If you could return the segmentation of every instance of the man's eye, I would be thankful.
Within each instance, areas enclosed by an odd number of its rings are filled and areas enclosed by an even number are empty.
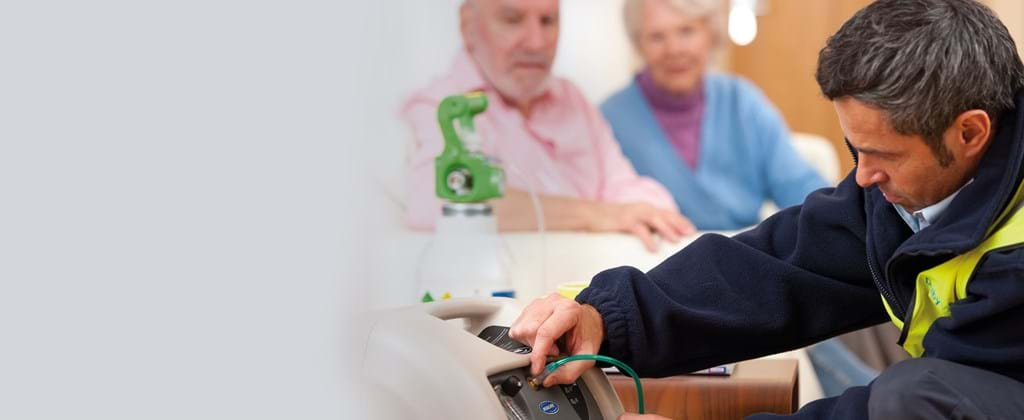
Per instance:
[[[502,16],[502,21],[509,24],[516,24],[520,23],[523,19],[523,16],[520,14],[506,14]]]

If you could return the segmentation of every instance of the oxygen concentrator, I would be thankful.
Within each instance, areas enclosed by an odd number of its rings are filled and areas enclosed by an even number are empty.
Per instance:
[[[361,375],[363,381],[382,396],[385,403],[397,405],[390,409],[416,419],[478,419],[482,420],[565,419],[617,419],[623,412],[622,405],[604,372],[595,367],[588,370],[573,384],[553,386],[549,388],[535,387],[531,383],[529,353],[533,349],[508,337],[508,327],[522,311],[515,300],[504,298],[455,298],[369,314]]]

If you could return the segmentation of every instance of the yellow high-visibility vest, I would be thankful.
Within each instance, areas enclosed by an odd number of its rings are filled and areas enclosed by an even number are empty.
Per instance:
[[[883,296],[883,303],[894,324],[905,332],[904,349],[913,357],[921,357],[924,353],[923,338],[937,319],[950,316],[949,305],[967,297],[967,286],[977,265],[988,252],[1004,250],[1024,246],[1024,211],[1020,211],[1024,190],[1024,183],[1020,184],[1010,205],[1003,209],[995,224],[989,227],[986,238],[978,246],[939,265],[919,273],[916,279],[913,309],[909,329],[905,329],[904,321],[896,316]]]

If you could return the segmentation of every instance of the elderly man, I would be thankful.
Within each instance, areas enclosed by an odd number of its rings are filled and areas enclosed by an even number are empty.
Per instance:
[[[624,360],[643,376],[663,376],[800,347],[832,336],[889,320],[902,330],[901,345],[914,358],[892,365],[868,386],[852,387],[839,396],[807,404],[793,418],[880,419],[985,418],[1024,418],[1024,210],[1024,67],[1008,31],[989,9],[973,0],[880,0],[859,11],[831,37],[819,57],[817,79],[824,95],[831,100],[858,166],[835,188],[813,192],[802,205],[783,210],[754,229],[731,238],[707,234],[646,274],[628,267],[603,272],[573,301],[551,297],[533,302],[513,325],[512,336],[533,346],[532,369],[538,373],[559,337],[564,337],[564,353],[602,353]],[[566,383],[588,366],[583,362],[560,369],[545,384]]]
[[[476,126],[484,141],[484,152],[501,160],[505,166],[509,183],[505,198],[497,200],[495,207],[499,228],[506,230],[529,230],[537,227],[533,208],[525,191],[534,190],[539,195],[547,228],[559,230],[614,231],[635,234],[652,250],[656,247],[652,234],[674,241],[694,230],[688,221],[680,215],[670,194],[655,181],[638,176],[619,148],[602,116],[569,81],[550,76],[559,34],[559,0],[467,0],[460,8],[461,31],[465,47],[456,59],[449,73],[409,98],[403,108],[403,116],[412,128],[416,145],[407,174],[407,223],[413,227],[430,228],[441,209],[440,201],[434,196],[433,159],[443,150],[443,141],[436,122],[436,107],[445,96],[477,90],[487,93],[492,99],[490,108],[477,118]]]

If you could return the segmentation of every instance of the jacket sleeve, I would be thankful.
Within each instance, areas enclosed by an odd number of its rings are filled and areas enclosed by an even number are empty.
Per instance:
[[[797,348],[828,337],[885,321],[886,315],[866,264],[865,229],[862,195],[851,174],[838,187],[819,190],[811,194],[803,205],[792,207],[774,215],[754,229],[731,238],[708,233],[645,274],[633,268],[621,267],[599,273],[576,300],[594,306],[603,316],[606,336],[600,352],[623,360],[644,376],[666,376]]]
[[[925,355],[998,372],[1019,380],[1024,380],[1024,292],[1024,248],[989,252],[977,267],[968,285],[966,298],[950,305],[951,316],[937,319],[924,337]]]

